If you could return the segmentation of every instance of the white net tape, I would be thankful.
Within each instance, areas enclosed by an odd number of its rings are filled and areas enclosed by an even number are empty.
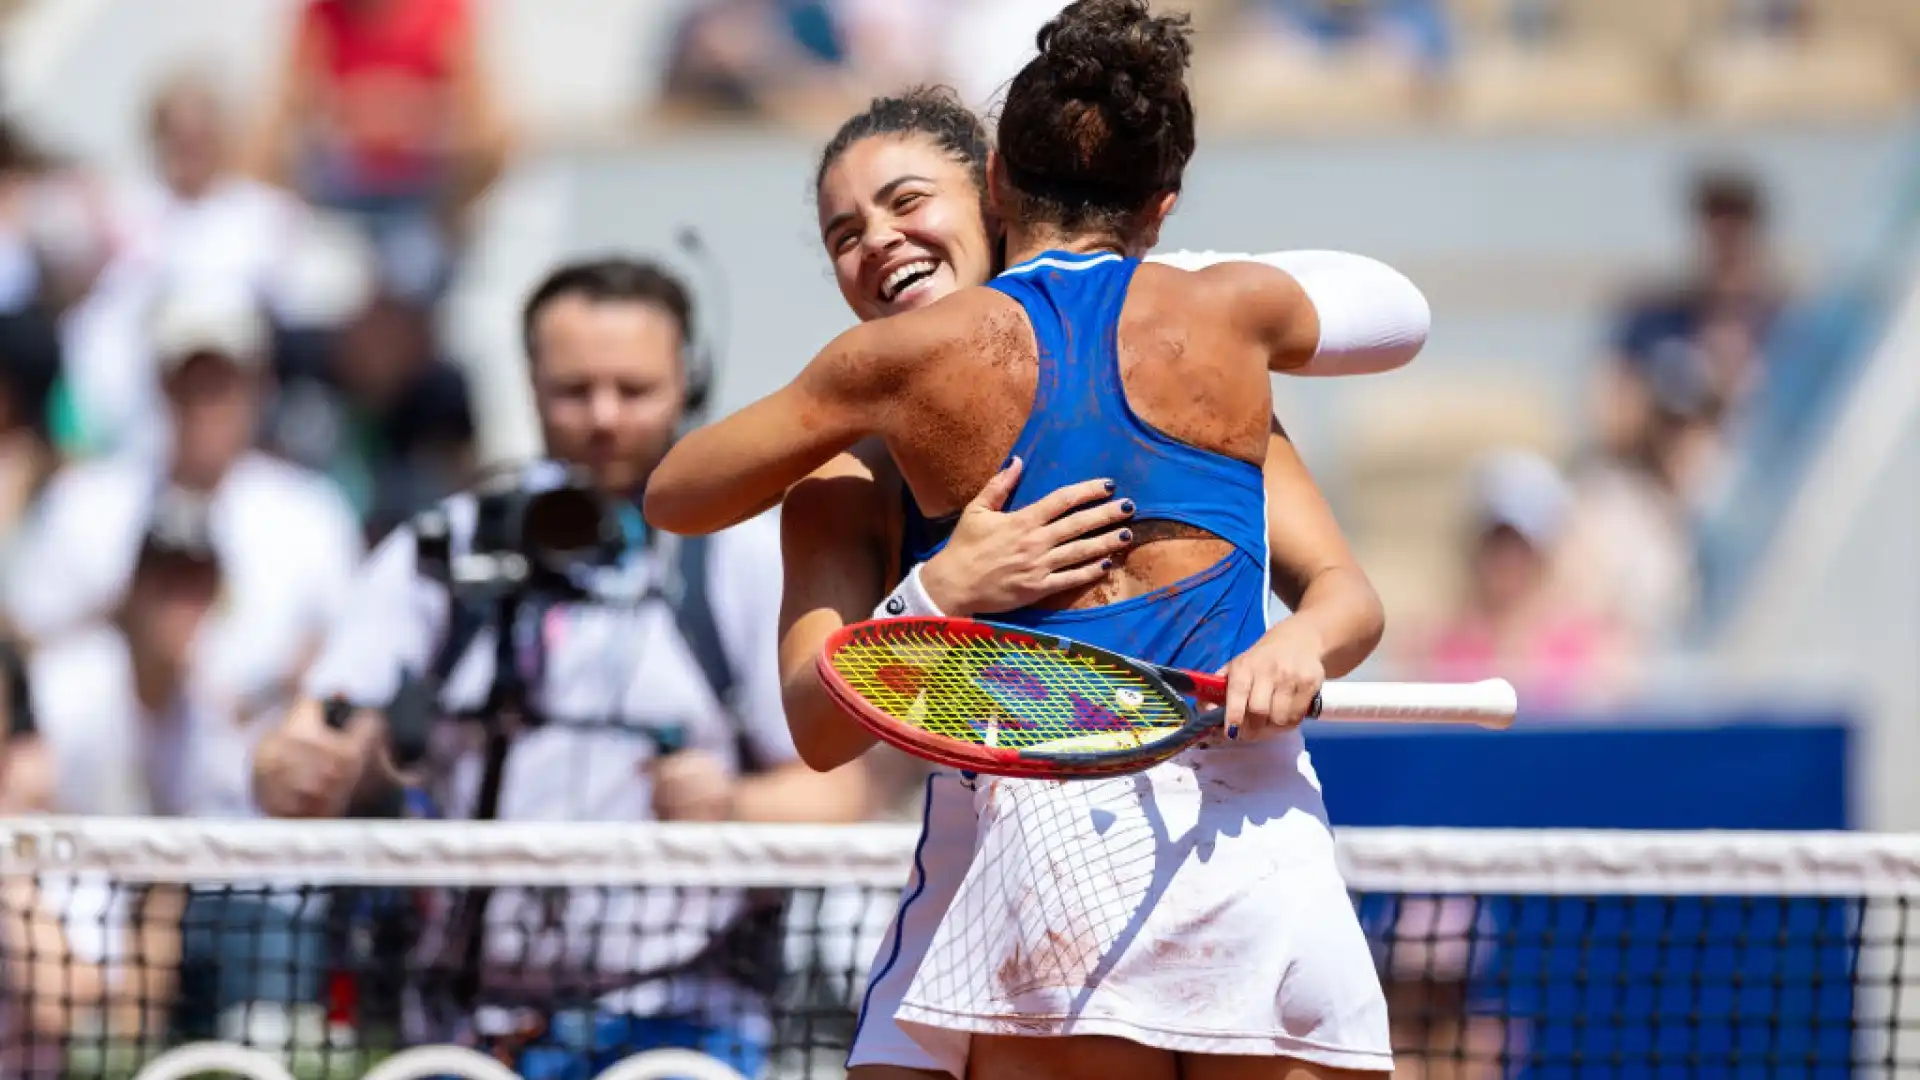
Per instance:
[[[99,874],[125,881],[249,882],[290,874],[309,884],[484,885],[618,885],[823,888],[838,886],[898,887],[907,877],[919,833],[912,826],[881,824],[851,826],[562,823],[193,821],[154,819],[30,818],[0,821],[0,874]],[[1355,891],[1652,895],[1920,897],[1920,835],[1814,832],[1393,829],[1341,829],[1338,849],[1346,881]]]
[[[1920,1076],[1920,836],[1826,833],[1349,829],[1338,834],[1342,869],[1382,956],[1400,1053],[1405,1006],[1394,986],[1476,985],[1499,1031],[1486,1075],[1575,1076],[1595,1054],[1594,1031],[1605,1032],[1616,1075],[1655,1074],[1680,1065],[1699,1077],[1771,1076],[1797,1060],[1796,1076]],[[781,1030],[757,1075],[791,1079],[839,1076],[846,1032],[822,1033],[817,1016],[853,1010],[913,862],[918,831],[908,826],[206,821],[36,818],[0,821],[0,882],[94,881],[135,895],[152,885],[189,885],[200,895],[267,889],[335,905],[347,887],[377,887],[411,896],[490,887],[492,909],[529,959],[551,937],[554,959],[522,965],[624,963],[674,947],[692,924],[692,952],[752,894],[783,897],[784,957],[769,1020]],[[216,1038],[183,1038],[174,1030],[139,1051],[101,1052],[80,1068],[71,1047],[48,1075],[92,1075],[108,1080],[163,1080],[214,1071],[259,1078],[509,1076],[517,1073],[467,1045],[412,1045],[418,1038],[342,1055],[324,1020],[256,1004],[240,1023],[223,1018]],[[658,1048],[628,1054],[595,1070],[607,1079],[739,1080],[743,1072],[694,1050]],[[7,955],[0,951],[0,1077],[37,1074],[4,1056]],[[566,941],[584,919],[593,938],[618,944],[582,958]],[[304,1026],[329,1065],[285,1046],[286,1033]],[[424,980],[414,937],[407,940],[404,980]],[[1445,1053],[1459,1059],[1476,1020],[1462,1020]],[[410,931],[423,939],[445,930],[447,907]],[[598,899],[553,915],[554,894]],[[1581,998],[1596,985],[1616,995],[1602,1003]],[[1770,982],[1776,998],[1755,999],[1756,985]]]

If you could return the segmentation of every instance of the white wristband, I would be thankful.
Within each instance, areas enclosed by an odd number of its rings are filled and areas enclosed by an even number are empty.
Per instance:
[[[876,620],[919,617],[924,618],[940,618],[945,616],[927,593],[920,579],[921,564],[916,564],[889,596],[884,599],[874,610],[872,618]]]

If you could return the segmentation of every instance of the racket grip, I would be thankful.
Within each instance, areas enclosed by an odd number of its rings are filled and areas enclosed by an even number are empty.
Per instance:
[[[1326,682],[1318,697],[1315,718],[1323,721],[1373,723],[1433,723],[1468,724],[1503,730],[1513,724],[1518,706],[1516,689],[1507,680],[1497,678],[1470,683]]]

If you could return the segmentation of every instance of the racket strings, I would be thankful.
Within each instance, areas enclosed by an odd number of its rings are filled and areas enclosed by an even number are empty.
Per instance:
[[[914,999],[992,1015],[1060,1015],[1071,1010],[1107,976],[1132,944],[1142,906],[1151,894],[1163,840],[1134,803],[1147,797],[1144,777],[1121,777],[1067,782],[984,778],[978,799],[983,817],[981,840],[970,873],[951,904],[916,981]]]
[[[831,666],[852,692],[895,722],[955,740],[994,748],[1097,752],[1133,748],[1177,731],[1187,716],[1183,704],[1154,682],[1129,667],[1096,656],[1059,650],[1037,643],[984,635],[891,629],[885,634],[846,642],[828,658]]]

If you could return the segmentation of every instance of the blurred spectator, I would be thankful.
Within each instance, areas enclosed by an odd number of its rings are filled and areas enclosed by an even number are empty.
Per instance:
[[[847,70],[848,47],[843,20],[832,0],[702,0],[687,13],[676,32],[661,99],[669,114],[728,115],[770,118],[804,125],[842,120],[863,92]]]
[[[1599,422],[1602,448],[1615,455],[1632,456],[1652,418],[1655,369],[1666,367],[1695,369],[1658,376],[1704,382],[1706,416],[1716,424],[1739,409],[1762,379],[1762,348],[1786,299],[1786,291],[1775,273],[1766,241],[1766,204],[1758,180],[1743,172],[1719,170],[1702,173],[1695,181],[1691,199],[1695,238],[1694,266],[1682,281],[1650,288],[1623,307],[1613,334],[1614,356],[1603,374]]]
[[[40,736],[34,714],[33,701],[25,659],[20,650],[10,642],[0,642],[0,679],[4,679],[4,690],[0,694],[0,704],[5,710],[4,720],[0,722],[0,816],[45,811],[51,806],[53,778],[52,766],[44,740]]]
[[[0,120],[0,310],[10,314],[26,311],[39,305],[45,283],[39,239],[32,232],[34,217],[32,204],[44,162],[12,124]]]
[[[361,516],[369,537],[383,536],[419,509],[452,493],[468,480],[474,466],[474,424],[466,380],[460,369],[437,355],[428,312],[394,296],[377,296],[322,347],[321,366],[309,372],[289,372],[270,423],[269,445],[288,458],[329,475],[345,490]]]
[[[1394,1080],[1496,1080],[1507,1075],[1509,1063],[1525,1053],[1523,1024],[1507,1018],[1496,995],[1487,993],[1500,929],[1477,897],[1406,895],[1362,907],[1362,918],[1369,931],[1388,1005],[1395,1062]]]
[[[362,548],[356,520],[337,492],[320,477],[252,450],[266,386],[267,325],[250,296],[238,286],[201,283],[165,294],[150,325],[173,442],[161,461],[127,453],[73,465],[57,473],[22,534],[8,576],[5,606],[18,634],[38,645],[101,622],[112,612],[131,577],[145,528],[162,494],[172,488],[209,502],[212,532],[228,571],[227,590],[216,625],[203,635],[210,682],[236,708],[261,706],[299,674],[344,591]]]
[[[921,83],[952,85],[973,109],[989,110],[1021,66],[1034,54],[1036,32],[1066,4],[1066,0],[705,0],[688,13],[679,28],[663,94],[668,110],[704,116],[716,113],[756,117],[805,126],[839,122],[869,96]]]
[[[1437,680],[1472,680],[1500,675],[1513,680],[1531,706],[1549,708],[1590,698],[1614,672],[1614,643],[1604,624],[1568,604],[1553,586],[1555,558],[1572,504],[1572,493],[1555,466],[1535,455],[1510,451],[1483,462],[1474,479],[1473,531],[1465,592],[1456,613],[1423,643],[1416,665]]]
[[[87,290],[112,253],[114,236],[105,189],[90,170],[60,160],[37,146],[15,124],[0,118],[0,312],[12,314],[33,311],[55,318]]]
[[[67,399],[59,435],[66,446],[83,451],[131,448],[152,453],[164,444],[163,415],[154,383],[148,320],[153,304],[168,283],[190,281],[232,282],[271,303],[278,298],[280,272],[290,246],[304,224],[304,210],[291,196],[241,176],[234,168],[231,119],[218,89],[191,72],[170,79],[155,93],[148,120],[155,175],[132,183],[117,202],[114,215],[120,247],[90,293],[67,317],[64,328]]]
[[[435,299],[446,284],[475,199],[496,179],[505,162],[511,137],[482,67],[479,28],[468,0],[307,0],[279,70],[283,81],[261,121],[252,151],[252,166],[264,177],[289,184],[315,205],[353,216],[376,242],[386,285],[416,300]]]
[[[35,651],[32,668],[37,726],[50,746],[57,777],[54,808],[67,813],[246,816],[247,788],[233,784],[246,770],[239,717],[223,711],[202,689],[195,662],[196,647],[225,596],[224,574],[207,532],[205,505],[178,490],[159,500],[153,522],[140,540],[131,575],[108,620]]]
[[[60,813],[238,818],[251,815],[247,783],[248,729],[230,703],[207,691],[196,648],[225,600],[225,578],[203,501],[176,490],[160,499],[141,541],[130,579],[108,622],[68,636],[37,651],[33,664],[36,713],[56,777],[52,809]],[[216,1010],[254,999],[252,980],[291,969],[283,955],[295,938],[257,916],[269,903],[258,897],[190,896],[163,890],[146,898],[137,1007],[147,1010],[140,1027],[151,1034],[166,1030],[168,1012],[180,990],[197,1035],[212,1036]],[[285,992],[271,988],[259,996],[286,1001]],[[95,932],[115,936],[118,929],[103,925]],[[221,905],[217,920],[205,911],[210,905]],[[182,937],[182,911],[190,919]]]
[[[1765,377],[1764,346],[1789,296],[1774,268],[1766,240],[1766,204],[1759,181],[1744,172],[1720,169],[1699,173],[1690,198],[1695,234],[1694,264],[1683,281],[1650,288],[1625,305],[1615,324],[1612,356],[1603,370],[1597,401],[1598,455],[1578,476],[1576,506],[1565,547],[1565,581],[1577,605],[1604,616],[1643,648],[1670,646],[1698,604],[1700,586],[1690,516],[1714,495],[1730,430]]]
[[[165,1029],[165,1004],[171,1000],[182,895],[162,885],[139,891],[90,871],[29,877],[0,876],[0,1077],[71,1076],[71,1051],[85,1039],[104,1036],[121,1046],[157,1044]],[[0,739],[0,776],[12,775],[17,747]]]
[[[1450,58],[1452,45],[1450,26],[1438,0],[1253,0],[1248,12],[1255,26],[1297,49],[1314,53],[1348,50],[1371,50],[1400,56],[1424,69],[1438,68]]]
[[[9,1077],[48,1077],[65,1075],[67,1038],[79,1026],[79,1017],[100,1004],[104,990],[106,927],[112,917],[113,893],[106,883],[97,881],[45,880],[9,875],[0,879],[0,1074]],[[5,772],[5,748],[0,745],[0,772]]]
[[[1725,29],[1735,35],[1757,37],[1782,37],[1796,35],[1808,28],[1810,14],[1804,0],[1734,0],[1724,6]]]
[[[60,343],[53,322],[34,313],[0,314],[0,561],[4,559],[14,533],[58,462],[49,436],[48,405],[60,365]]]
[[[50,424],[63,367],[59,320],[75,299],[89,290],[112,248],[107,200],[90,172],[59,164],[35,147],[14,125],[0,118],[0,399],[0,525],[0,545],[8,541],[25,501],[31,497],[53,462]]]
[[[1066,0],[836,0],[851,63],[866,86],[883,93],[919,83],[936,83],[953,86],[968,106],[984,113],[991,110],[1015,74],[1034,54],[1037,31],[1064,7]]]
[[[1574,506],[1562,548],[1563,579],[1569,600],[1581,609],[1602,616],[1642,649],[1671,646],[1698,603],[1700,587],[1689,510],[1716,475],[1722,441],[1717,428],[1719,413],[1707,370],[1683,352],[1669,354],[1647,367],[1647,412],[1632,443],[1613,455],[1602,455],[1576,474]]]

